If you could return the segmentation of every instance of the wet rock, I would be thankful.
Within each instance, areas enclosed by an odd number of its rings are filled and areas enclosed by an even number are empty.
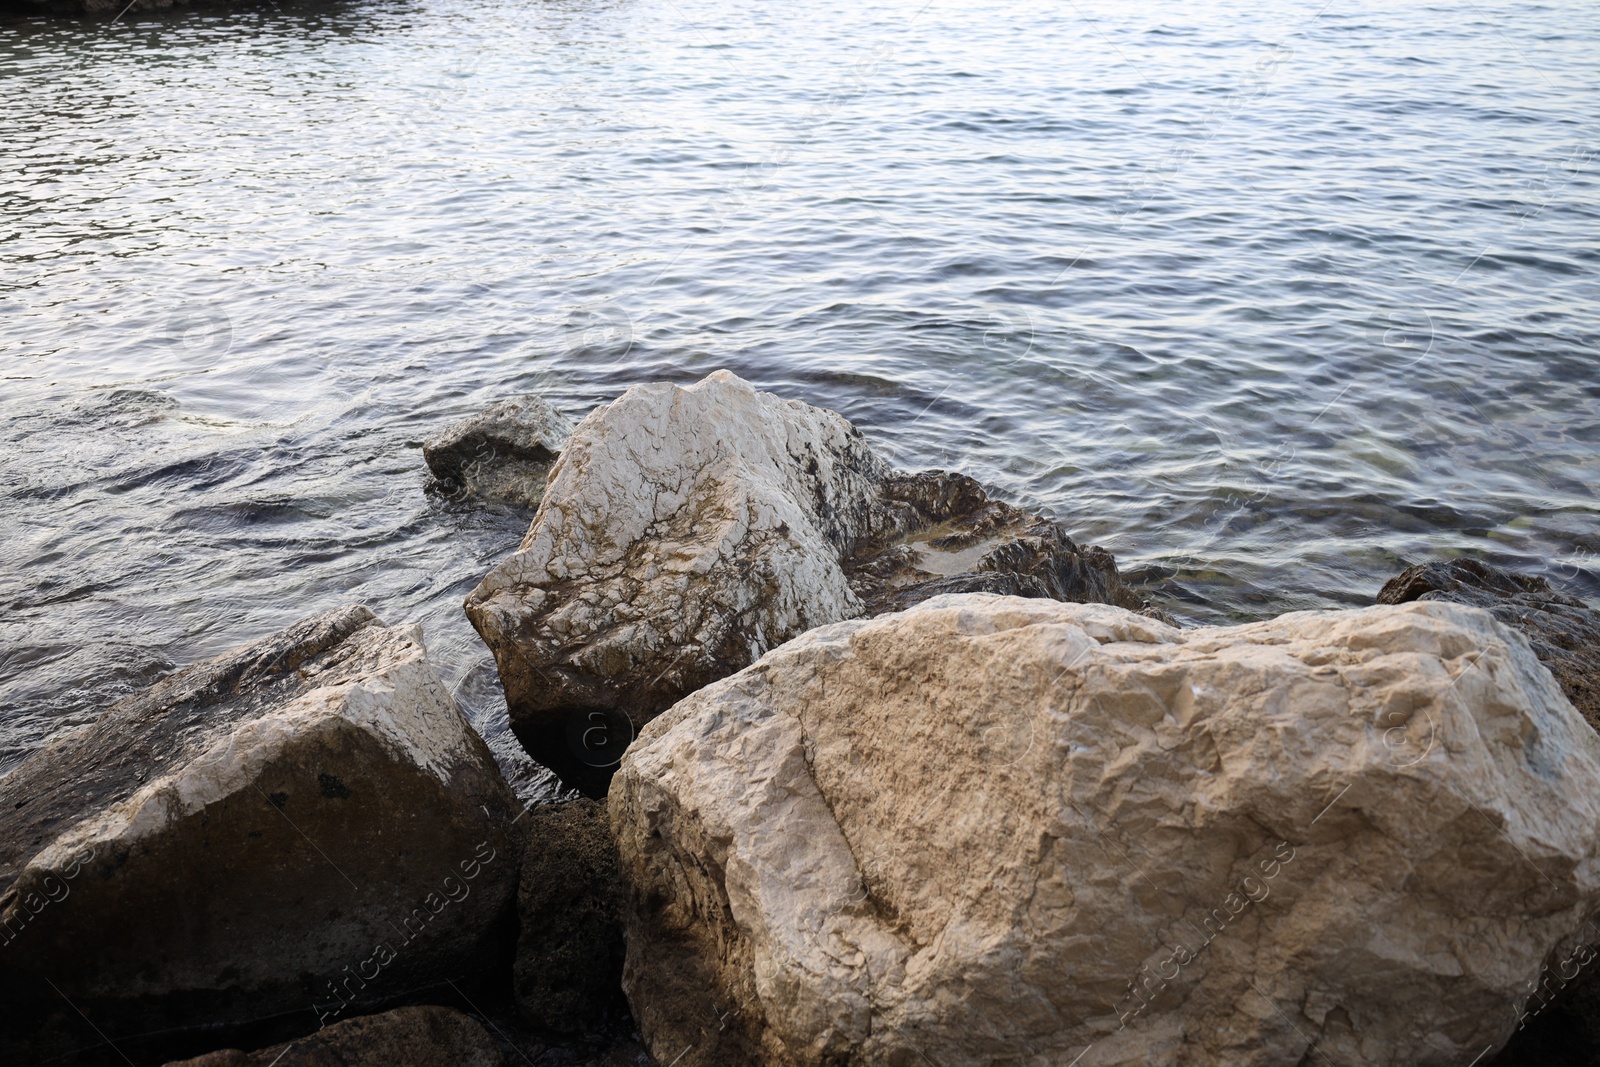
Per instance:
[[[461,1012],[442,1006],[404,1007],[376,1015],[348,1019],[293,1041],[251,1053],[230,1049],[171,1063],[167,1067],[504,1067],[505,1058],[482,1025]]]
[[[1094,1064],[1466,1064],[1508,1039],[1541,966],[1582,942],[1584,921],[1600,906],[1600,744],[1516,634],[1474,607],[1428,602],[1341,612],[1302,612],[1251,625],[1180,630],[1116,608],[980,595],[940,597],[904,613],[822,627],[785,644],[742,672],[691,695],[646,727],[623,761],[608,802],[630,898],[625,984],[647,1044],[660,1063],[1021,1065]]]
[[[1591,726],[1600,731],[1600,611],[1552,588],[1545,578],[1515,574],[1469,558],[1413,565],[1384,584],[1377,597],[1378,604],[1396,604],[1417,601],[1444,601],[1467,604],[1489,610],[1497,619],[1526,636],[1539,659],[1552,673],[1571,702]]]
[[[881,486],[871,537],[844,560],[844,570],[867,615],[903,610],[935,595],[976,592],[1112,604],[1162,617],[1122,583],[1112,554],[1096,546],[1078,546],[1059,524],[990,498],[979,482],[957,472],[891,473]]]
[[[535,395],[495,403],[479,414],[453,424],[423,443],[423,453],[430,470],[447,491],[536,508],[542,498],[547,477],[573,427],[565,416]]]
[[[938,592],[982,590],[1142,606],[1120,580],[1110,553],[1076,545],[1059,526],[992,500],[973,479],[950,473],[898,474],[872,452],[858,431],[836,413],[761,392],[723,370],[688,388],[660,384],[635,387],[579,424],[550,478],[544,503],[517,552],[491,571],[466,600],[466,613],[495,655],[515,730],[531,754],[591,796],[603,793],[615,763],[638,727],[683,696],[751,663],[767,650],[815,626],[904,606]]]
[[[475,973],[493,953],[510,919],[519,855],[504,826],[515,803],[486,748],[462,717],[426,656],[417,626],[384,627],[365,607],[348,607],[312,617],[281,632],[171,676],[33,755],[0,783],[0,1061],[30,1062],[56,1050],[100,1041],[83,1016],[118,1045],[164,1030],[240,1024],[286,1013],[302,1014],[308,1027],[402,992]]]
[[[518,1013],[525,1024],[555,1034],[578,1034],[616,1027],[628,1017],[621,987],[623,948],[621,925],[623,897],[619,879],[615,846],[603,805],[586,798],[531,808],[519,822],[527,829],[518,899],[519,931],[513,975]]]
[[[46,15],[89,17],[99,19],[116,19],[122,12],[137,13],[170,9],[176,7],[201,6],[206,7],[229,6],[232,0],[130,0],[62,0],[13,0],[13,6],[17,9]]]

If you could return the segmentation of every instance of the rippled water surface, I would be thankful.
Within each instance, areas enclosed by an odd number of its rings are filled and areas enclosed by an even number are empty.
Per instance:
[[[1543,574],[1578,595],[1600,596],[1600,194],[1600,5],[1349,0],[1279,3],[1072,0],[725,3],[714,0],[433,0],[304,4],[280,2],[86,22],[0,16],[0,419],[0,767],[159,674],[338,603],[364,600],[388,621],[422,620],[434,655],[487,735],[504,729],[492,664],[460,612],[460,598],[519,537],[529,515],[429,495],[417,441],[442,424],[507,395],[538,390],[575,416],[639,380],[689,381],[724,366],[771,390],[843,411],[900,466],[962,468],[1112,550],[1149,593],[1190,623],[1364,602],[1406,561],[1471,552]]]

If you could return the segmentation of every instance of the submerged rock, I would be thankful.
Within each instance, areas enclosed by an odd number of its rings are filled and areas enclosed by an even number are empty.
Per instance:
[[[1180,630],[1113,607],[976,595],[937,598],[905,613],[823,627],[787,643],[741,673],[691,695],[648,726],[623,761],[608,803],[631,900],[625,985],[648,1045],[661,1063],[1030,1065],[1095,1065],[1466,1064],[1507,1040],[1542,965],[1571,951],[1600,903],[1600,744],[1518,636],[1480,610],[1443,602],[1290,615],[1251,625]]]
[[[535,395],[495,403],[480,413],[451,425],[423,443],[424,458],[435,477],[450,491],[508,503],[537,507],[543,495],[546,479],[573,428],[566,416]]]
[[[1377,597],[1378,604],[1396,604],[1417,601],[1446,601],[1484,608],[1505,624],[1525,634],[1541,662],[1550,670],[1568,698],[1591,726],[1600,731],[1600,612],[1581,600],[1552,589],[1545,578],[1515,574],[1469,558],[1413,565],[1384,584]]]
[[[171,1064],[167,1067],[503,1067],[506,1060],[486,1030],[472,1018],[456,1010],[436,1006],[403,1007],[385,1013],[345,1020],[299,1039],[252,1053],[228,1049]]]
[[[509,921],[519,857],[503,826],[514,802],[486,747],[461,716],[425,653],[417,626],[384,627],[365,607],[349,607],[315,616],[279,633],[173,675],[35,754],[0,783],[0,1060],[29,1063],[56,1049],[99,1043],[96,1028],[122,1047],[156,1031],[242,1023],[288,1013],[304,1015],[306,1029],[388,996],[472,973],[496,951],[498,924]]]
[[[495,655],[515,730],[529,751],[572,785],[598,796],[636,729],[680,698],[751,663],[767,650],[818,625],[905,606],[936,593],[979,590],[1143,606],[1121,582],[1109,552],[1076,545],[1058,525],[990,499],[978,483],[957,473],[894,473],[841,415],[765,393],[723,370],[688,388],[662,384],[635,387],[579,424],[550,478],[543,504],[518,551],[490,572],[466,600],[466,613]]]

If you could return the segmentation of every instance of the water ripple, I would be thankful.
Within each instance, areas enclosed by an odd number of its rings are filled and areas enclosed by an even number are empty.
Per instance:
[[[0,67],[15,107],[0,112],[3,372],[0,504],[0,767],[161,673],[335,604],[363,600],[388,620],[420,619],[436,657],[486,735],[504,732],[504,709],[458,601],[525,528],[528,514],[430,496],[416,443],[440,424],[508,394],[537,390],[576,417],[639,380],[689,381],[724,366],[766,387],[843,411],[900,465],[963,468],[1114,550],[1147,590],[1194,623],[1369,600],[1384,576],[1423,556],[1480,553],[1600,597],[1600,290],[1596,246],[1600,10],[1484,0],[1329,7],[1231,0],[1199,7],[1109,0],[735,6],[723,0],[337,0],[129,15],[115,25],[0,15]]]

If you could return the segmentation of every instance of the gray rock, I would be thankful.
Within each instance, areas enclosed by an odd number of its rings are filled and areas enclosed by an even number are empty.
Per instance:
[[[423,443],[424,458],[433,474],[447,490],[485,499],[534,507],[540,504],[548,474],[574,427],[564,415],[535,395],[495,403],[480,413],[453,424]]]
[[[503,1067],[506,1060],[484,1027],[460,1011],[438,1006],[404,1007],[376,1015],[347,1019],[301,1038],[252,1053],[229,1048],[187,1060],[170,1062],[166,1067]]]
[[[279,633],[173,675],[35,754],[0,783],[0,1061],[29,1062],[60,1049],[99,1041],[80,1011],[112,1040],[164,1030],[239,1024],[288,1012],[327,1022],[398,993],[476,972],[494,952],[500,924],[509,924],[520,855],[505,826],[514,801],[482,740],[468,726],[426,656],[417,626],[384,627],[365,607],[348,607],[313,617]]]

